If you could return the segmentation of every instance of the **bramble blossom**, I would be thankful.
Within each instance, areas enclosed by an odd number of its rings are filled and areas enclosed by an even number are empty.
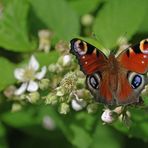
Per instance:
[[[24,68],[16,68],[14,72],[14,75],[17,80],[22,83],[20,87],[21,88],[16,89],[15,94],[15,95],[19,95],[23,94],[26,90],[29,92],[34,92],[38,90],[39,86],[38,81],[36,80],[41,80],[45,75],[47,70],[46,66],[44,66],[42,67],[40,72],[38,72],[39,68],[39,64],[35,57],[32,55],[30,59],[29,64]]]

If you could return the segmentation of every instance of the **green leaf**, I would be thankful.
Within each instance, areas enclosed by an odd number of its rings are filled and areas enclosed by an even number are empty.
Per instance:
[[[8,146],[6,142],[6,132],[5,128],[2,124],[1,122],[0,125],[0,148],[8,148]]]
[[[88,148],[90,145],[92,141],[92,135],[90,134],[94,126],[95,121],[96,123],[96,118],[93,117],[96,117],[84,112],[79,112],[81,113],[77,113],[73,114],[73,117],[70,121],[69,119],[69,124],[68,121],[68,120],[63,122],[65,122],[68,123],[67,126],[67,130],[71,132],[70,136],[68,137],[67,137],[73,145],[74,145],[79,148]]]
[[[117,0],[109,1],[111,0],[106,0],[105,4],[104,2],[104,7],[99,11],[93,27],[93,31],[102,39],[102,43],[108,48],[111,48],[117,45],[117,43],[118,39],[126,33],[125,37],[128,39],[132,39],[131,38],[136,32],[139,28],[142,22],[147,11],[147,9],[148,1],[146,0],[141,1],[141,0],[130,1],[128,0],[121,1]]]
[[[147,107],[146,109],[142,108],[138,107],[140,108],[136,107],[138,108],[132,108],[130,109],[131,117],[131,123],[130,127],[126,127],[126,125],[125,125],[121,122],[116,122],[114,125],[114,126],[118,131],[122,132],[130,137],[140,138],[141,139],[145,141],[148,141],[148,128],[147,124],[148,126],[147,122],[148,124],[147,113]]]
[[[14,83],[15,81],[15,79],[13,75],[15,66],[6,59],[1,57],[0,60],[0,90],[4,89],[5,87],[9,85]]]
[[[148,24],[147,13],[145,13],[145,17],[144,17],[142,22],[139,28],[139,32],[144,34],[148,34]],[[148,10],[148,6],[147,4],[147,8]]]
[[[59,58],[59,53],[56,51],[51,51],[47,54],[48,53],[43,53],[39,52],[34,54],[37,59],[39,62],[41,66],[47,65],[48,67],[49,64],[57,62],[58,56]]]
[[[79,22],[78,18],[76,14],[70,7],[66,2],[65,0],[41,0],[43,1],[37,0],[29,0],[31,4],[35,14],[47,27],[53,31],[55,36],[59,39],[62,39],[69,40],[73,37],[79,34]]]
[[[39,62],[40,66],[40,68],[43,66],[47,66],[52,63],[56,63],[58,59],[59,55],[60,54],[56,51],[51,51],[48,53],[40,52],[36,52],[33,54],[38,62]],[[16,66],[20,68],[22,68],[20,67],[25,68],[26,64],[27,66],[31,57],[31,55],[29,56],[27,55],[23,61]]]
[[[101,1],[102,0],[74,0],[69,2],[72,8],[76,10],[77,11],[79,15],[84,15],[88,13],[94,12],[95,10],[99,5]]]
[[[101,147],[104,148],[118,148],[120,147],[121,139],[120,135],[116,133],[113,129],[110,128],[106,125],[104,125],[98,124],[96,128],[92,138],[93,140],[91,145],[90,146],[90,147],[95,148]]]
[[[88,148],[91,143],[92,139],[90,134],[88,133],[92,130],[95,119],[96,120],[93,116],[83,112],[75,114],[70,114],[65,116],[60,114],[56,112],[56,109],[51,107],[52,106],[47,106],[43,105],[45,106],[33,106],[27,107],[23,110],[19,112],[12,113],[8,112],[1,115],[1,120],[6,124],[13,127],[23,129],[29,128],[29,127],[37,125],[42,125],[43,119],[43,117],[48,115],[49,116],[53,119],[56,125],[63,133],[68,140],[74,145],[81,148]]]
[[[6,6],[9,2],[9,0],[1,0],[1,4],[2,6]]]
[[[35,47],[33,42],[29,42],[27,24],[27,18],[29,7],[28,2],[25,0],[13,0],[8,3],[2,15],[0,23],[0,46],[8,50],[22,52],[30,51],[34,49]]]
[[[23,111],[15,112],[7,112],[1,115],[1,120],[6,123],[6,124],[15,128],[23,128],[25,127],[34,125],[39,124],[38,116],[35,116],[35,111],[34,109],[36,108],[31,108],[31,105],[30,108],[22,110]]]
[[[90,147],[89,146],[92,140],[91,137],[92,136],[88,133],[92,130],[93,126],[94,121],[95,123],[95,118],[93,116],[83,112],[75,114],[70,114],[65,116],[60,114],[55,111],[55,108],[52,108],[48,106],[47,107],[43,107],[41,111],[40,109],[40,113],[43,117],[43,115],[48,115],[54,120],[56,124],[61,130],[66,137],[71,143],[77,147],[84,148]]]

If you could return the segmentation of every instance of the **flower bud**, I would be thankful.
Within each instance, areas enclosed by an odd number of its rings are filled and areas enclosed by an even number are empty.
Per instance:
[[[22,108],[21,104],[17,103],[13,103],[11,111],[14,112],[20,111]]]
[[[122,106],[117,106],[119,107],[116,107],[113,111],[118,114],[121,114],[123,110]]]
[[[35,103],[39,100],[40,96],[41,95],[37,92],[31,92],[33,93],[28,93],[30,94],[26,96],[27,100],[31,103]]]
[[[67,52],[69,49],[68,43],[64,41],[60,40],[62,41],[60,41],[56,44],[55,49],[60,52],[63,53]]]
[[[123,115],[123,113],[119,116],[119,120],[122,121],[127,119],[131,117],[131,113],[128,111],[126,111]]]
[[[142,95],[147,95],[148,93],[148,85],[146,85],[142,92]]]
[[[55,64],[51,64],[48,66],[48,70],[51,72],[55,72],[56,71],[56,67]]]
[[[88,14],[86,14],[82,17],[81,21],[84,26],[88,26],[92,25],[94,19],[92,15]]]
[[[58,73],[62,71],[63,70],[61,66],[62,65],[56,64],[50,64],[48,67],[49,72]]]
[[[42,90],[45,90],[49,88],[49,79],[42,79],[39,84],[39,88]]]
[[[16,89],[16,87],[12,85],[11,85],[4,90],[4,94],[7,98],[11,99],[14,95],[14,93]]]
[[[63,87],[58,87],[57,86],[56,91],[57,89],[56,96],[60,97],[64,96],[65,92],[64,94],[64,89],[61,88]]]
[[[47,95],[46,99],[45,104],[49,104],[53,105],[57,104],[58,101],[57,96],[52,93],[51,93]]]
[[[62,65],[65,67],[70,66],[71,62],[71,56],[69,55],[65,55],[63,58]]]
[[[62,103],[59,110],[60,114],[67,114],[70,110],[70,108],[68,104],[66,103]]]
[[[51,47],[51,39],[53,35],[53,33],[51,31],[47,30],[40,30],[38,33],[39,41],[39,45],[38,49],[41,51],[42,50],[46,52],[47,53],[48,53]]]
[[[105,109],[104,113],[103,111],[101,118],[103,122],[104,121],[106,123],[112,123],[115,119],[113,116],[113,111],[112,111],[109,109]]]
[[[92,103],[88,105],[87,108],[88,113],[95,113],[97,111],[98,107],[98,105],[96,103]]]
[[[78,78],[77,83],[76,81],[77,88],[84,88],[85,82],[84,76],[83,78]]]
[[[119,116],[119,120],[124,123],[127,127],[130,127],[131,123],[131,115],[129,111],[127,111],[123,113]]]

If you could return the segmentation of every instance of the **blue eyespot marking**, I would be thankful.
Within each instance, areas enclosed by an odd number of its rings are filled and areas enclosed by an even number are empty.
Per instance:
[[[135,89],[139,87],[141,85],[142,81],[142,77],[138,75],[135,75],[131,83],[132,84],[132,88]]]
[[[89,80],[90,81],[90,85],[95,89],[97,89],[97,88],[99,84],[97,79],[93,76],[91,76]]]

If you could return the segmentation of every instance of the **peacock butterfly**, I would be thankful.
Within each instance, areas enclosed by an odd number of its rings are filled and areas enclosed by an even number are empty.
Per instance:
[[[86,83],[88,88],[94,97],[96,101],[108,105],[126,105],[134,103],[138,103],[140,100],[140,94],[141,92],[144,88],[147,83],[148,85],[148,79],[146,74],[148,71],[148,39],[142,40],[140,43],[130,47],[122,52],[116,57],[114,54],[110,53],[109,57],[108,57],[101,51],[92,45],[80,39],[75,38],[70,41],[71,45],[71,47],[70,52],[75,55],[78,60],[80,67],[80,68],[86,76]]]

